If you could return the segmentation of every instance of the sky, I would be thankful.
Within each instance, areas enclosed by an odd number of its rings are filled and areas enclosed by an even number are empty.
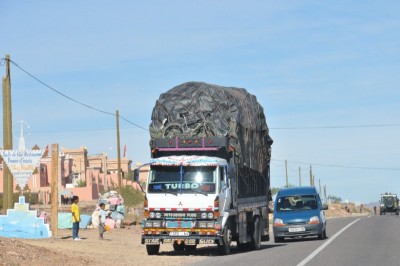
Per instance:
[[[263,107],[272,139],[271,186],[280,188],[286,185],[286,170],[289,185],[308,185],[311,166],[316,186],[326,187],[326,194],[357,203],[377,202],[383,192],[400,193],[400,89],[400,1],[275,1],[261,0],[237,1],[233,0],[109,1],[99,0],[75,1],[23,1],[1,0],[0,5],[0,58],[11,55],[12,114],[14,149],[17,145],[22,123],[27,147],[58,144],[60,148],[72,148],[87,147],[89,155],[107,153],[109,158],[117,158],[116,115],[119,111],[121,155],[126,144],[126,156],[134,162],[146,163],[150,158],[148,127],[151,121],[151,112],[160,94],[187,81],[200,81],[218,85],[244,88],[256,97]],[[0,66],[1,77],[5,75],[5,67],[3,59]]]

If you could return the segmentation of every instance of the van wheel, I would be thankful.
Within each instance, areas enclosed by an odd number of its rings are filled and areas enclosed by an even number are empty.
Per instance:
[[[257,217],[254,219],[252,236],[251,243],[251,249],[255,250],[259,250],[261,247],[261,226],[260,219]]]
[[[319,239],[321,240],[326,239],[326,229],[324,229],[321,235],[320,233],[318,236],[318,240]]]
[[[229,255],[230,253],[232,234],[230,229],[230,225],[228,220],[227,223],[224,229],[223,235],[221,243],[218,244],[218,250],[221,256],[222,255]]]
[[[157,255],[159,251],[160,247],[160,245],[146,245],[147,254],[150,255]]]

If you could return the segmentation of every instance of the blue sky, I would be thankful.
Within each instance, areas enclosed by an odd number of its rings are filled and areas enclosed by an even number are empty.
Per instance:
[[[388,191],[400,193],[400,110],[399,106],[400,62],[400,3],[395,1],[174,1],[29,1],[2,0],[0,21],[1,25],[0,57],[10,54],[12,61],[56,90],[75,100],[111,114],[117,112],[132,123],[120,119],[121,150],[126,143],[128,156],[134,162],[145,162],[149,159],[148,132],[152,109],[160,93],[187,81],[202,81],[219,85],[245,88],[256,97],[263,107],[274,143],[272,149],[271,183],[273,187],[285,186],[285,160],[287,160],[289,183],[299,185],[299,168],[303,184],[308,184],[310,164],[317,184],[326,185],[327,194],[358,202],[378,201],[380,193]],[[66,148],[87,147],[90,154],[107,152],[111,158],[116,158],[116,117],[83,106],[64,97],[41,84],[12,64],[11,68],[14,135],[19,135],[18,121],[26,121],[30,126],[27,147],[37,144],[42,147],[54,143]],[[5,65],[0,67],[1,76],[5,76]]]

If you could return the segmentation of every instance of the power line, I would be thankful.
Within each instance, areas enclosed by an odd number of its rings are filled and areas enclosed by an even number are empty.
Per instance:
[[[400,126],[400,123],[396,123],[394,124],[386,124],[366,125],[351,125],[343,126],[345,125],[331,126],[319,126],[299,127],[269,127],[269,129],[278,130],[285,130],[290,129],[288,130],[295,129],[326,129],[345,128],[362,128],[381,127],[395,127]]]
[[[76,100],[57,90],[51,86],[47,84],[27,71],[23,68],[19,66],[15,61],[10,60],[10,62],[26,74],[38,82],[60,95],[72,101],[85,107],[99,112],[105,114],[113,116],[117,116],[115,114],[110,112],[104,111],[84,103],[80,101]],[[123,120],[135,126],[144,130],[148,131],[149,130],[145,128],[132,122],[126,118],[120,115],[119,117]],[[2,65],[4,60],[4,58],[0,61],[0,65]]]
[[[378,170],[379,170],[400,171],[400,168],[389,168],[371,167],[353,166],[348,166],[331,164],[315,163],[306,162],[290,161],[286,160],[286,161],[292,163],[303,164],[317,166],[329,167],[342,168],[359,169]],[[273,159],[270,160],[273,161],[282,161],[284,162],[285,160]]]
[[[289,127],[271,127],[268,129],[275,130],[287,130],[310,129],[323,129],[356,128],[361,128],[384,127],[395,127],[400,126],[400,123],[396,123],[392,124],[383,124],[361,125],[351,125],[323,126]],[[60,95],[76,103],[93,110],[109,115],[115,116],[116,114],[105,111],[99,109],[74,99],[59,91],[52,87],[33,75],[23,68],[19,66],[16,62],[10,60],[10,62],[22,71],[38,82]],[[120,115],[121,119],[135,126],[144,130],[148,131],[148,129],[141,126],[137,124],[132,122],[126,118]],[[6,59],[2,58],[0,61],[0,66],[4,65]]]

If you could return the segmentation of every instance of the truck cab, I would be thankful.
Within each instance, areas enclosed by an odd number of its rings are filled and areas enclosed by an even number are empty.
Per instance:
[[[231,201],[231,196],[229,188],[228,167],[226,160],[214,157],[200,156],[170,156],[151,159],[146,188],[146,198],[144,208],[146,220],[142,222],[143,231],[142,244],[146,244],[149,255],[158,253],[160,243],[172,243],[175,250],[194,250],[198,244],[211,244],[218,243],[221,226],[224,222],[222,213],[229,208]]]

